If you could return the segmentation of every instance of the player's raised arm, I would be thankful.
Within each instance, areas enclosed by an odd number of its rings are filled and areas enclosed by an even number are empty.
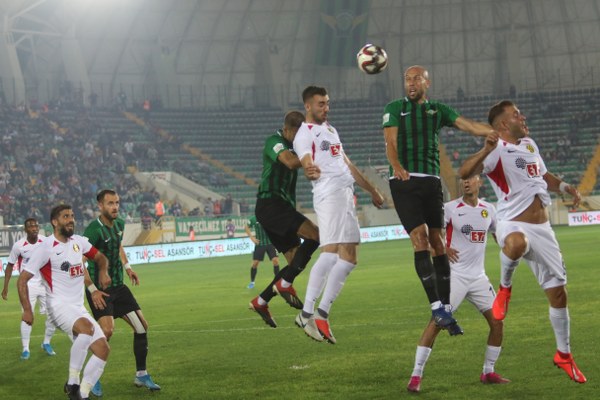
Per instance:
[[[458,174],[463,179],[467,179],[473,175],[481,173],[483,170],[483,162],[486,157],[496,148],[498,141],[498,135],[494,130],[486,138],[484,146],[481,150],[474,154],[468,157],[463,163],[459,169]]]
[[[454,126],[462,131],[469,133],[475,136],[485,137],[489,135],[494,131],[491,125],[484,123],[478,122],[462,116],[460,116],[454,121]]]

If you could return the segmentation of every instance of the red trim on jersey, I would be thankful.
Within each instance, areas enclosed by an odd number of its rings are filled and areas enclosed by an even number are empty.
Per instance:
[[[461,202],[462,203],[459,203],[456,207],[456,208],[460,208],[465,206],[465,204]]]
[[[311,130],[313,126],[314,125],[308,124],[307,125],[308,129]]]
[[[53,244],[53,247],[57,246],[60,242],[59,242],[55,240]]]
[[[478,206],[480,207],[487,208],[487,206],[485,204],[481,203],[479,203]]]
[[[510,190],[504,172],[501,159],[499,159],[497,164],[493,171],[487,174],[490,179],[495,182],[495,183],[500,189],[503,193],[508,194]]]
[[[453,227],[452,220],[451,218],[446,226],[446,247],[450,247],[451,245],[453,231]]]
[[[52,281],[52,275],[51,262],[49,259],[48,262],[40,269],[40,273],[43,278],[45,279],[48,284],[51,291],[53,290]]]
[[[315,159],[316,147],[314,142],[313,140],[312,147],[312,160],[314,161]]]
[[[90,250],[86,253],[83,255],[89,259],[93,259],[98,252],[98,251],[93,245]]]

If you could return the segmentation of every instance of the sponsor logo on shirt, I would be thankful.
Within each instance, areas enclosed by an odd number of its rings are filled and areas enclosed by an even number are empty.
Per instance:
[[[390,116],[390,115],[391,114],[387,113],[383,115],[383,124],[387,123],[388,121],[389,123]]]
[[[69,269],[69,274],[72,279],[84,276],[84,267],[80,264],[76,264],[78,265],[71,265]]]
[[[278,143],[274,146],[273,147],[273,151],[276,153],[278,153],[284,149],[284,145],[282,143]]]
[[[341,144],[337,143],[339,144],[332,144],[330,147],[330,152],[332,156],[333,157],[337,157],[341,155]]]

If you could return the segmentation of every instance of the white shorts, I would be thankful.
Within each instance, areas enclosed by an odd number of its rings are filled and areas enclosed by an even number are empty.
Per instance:
[[[314,208],[318,218],[319,234],[320,247],[330,244],[349,243],[360,243],[360,229],[354,204],[353,192],[352,187],[347,187],[327,195],[314,201]]]
[[[566,268],[564,262],[557,240],[549,222],[541,224],[534,224],[517,221],[498,221],[496,232],[499,245],[503,248],[505,238],[510,234],[514,232],[522,232],[526,237],[529,244],[529,250],[523,257],[527,263],[541,286],[544,290],[555,287],[564,286],[567,282]]]
[[[28,284],[28,289],[29,299],[31,306],[32,311],[34,311],[36,303],[39,301],[40,306],[39,307],[39,314],[46,314],[46,288],[41,284],[29,284],[30,282]]]
[[[483,275],[478,278],[473,279],[464,277],[456,274],[451,274],[450,303],[454,312],[458,309],[465,298],[470,302],[482,313],[492,308],[493,302],[496,294],[491,283],[486,275]]]
[[[56,327],[57,327],[63,331],[73,340],[74,338],[73,327],[76,321],[81,318],[84,318],[90,321],[94,327],[93,341],[94,341],[101,337],[105,337],[101,328],[84,306],[66,304],[62,303],[56,304],[56,308],[50,301],[47,305],[48,307],[48,316]]]

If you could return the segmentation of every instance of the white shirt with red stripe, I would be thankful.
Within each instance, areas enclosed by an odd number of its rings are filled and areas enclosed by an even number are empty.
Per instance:
[[[47,292],[47,299],[52,302],[59,302],[83,307],[84,281],[84,269],[83,256],[93,258],[98,250],[90,244],[87,238],[77,235],[70,236],[66,243],[57,240],[52,234],[30,255],[29,259],[23,262],[23,269],[35,275],[39,271],[42,276]]]
[[[27,260],[35,249],[40,246],[43,241],[43,237],[38,236],[37,242],[33,243],[28,242],[27,237],[25,237],[14,243],[8,258],[8,263],[13,264],[20,271],[23,262]],[[28,285],[32,286],[33,285],[42,285],[41,275],[37,273],[29,280]],[[13,271],[6,271],[6,273],[10,273]]]
[[[314,163],[321,169],[321,175],[319,179],[312,181],[313,188],[313,192],[315,200],[346,187],[353,185],[354,179],[347,164],[344,159],[344,151],[337,130],[326,121],[320,125],[309,123],[303,123],[297,133],[293,144],[294,150],[301,160],[305,155],[310,154]]]
[[[461,197],[444,204],[446,231],[446,245],[458,251],[458,262],[450,264],[452,273],[468,278],[478,278],[485,275],[484,262],[488,232],[495,233],[496,221],[496,212],[492,204],[483,200],[479,199],[478,204],[474,207],[464,202]]]
[[[537,194],[545,207],[550,205],[551,201],[543,175],[547,173],[547,169],[536,144],[530,137],[520,139],[519,144],[513,144],[500,139],[496,147],[485,159],[483,163],[483,171],[488,177],[498,199],[497,208],[497,215],[499,220],[510,220],[519,215],[532,203]]]

